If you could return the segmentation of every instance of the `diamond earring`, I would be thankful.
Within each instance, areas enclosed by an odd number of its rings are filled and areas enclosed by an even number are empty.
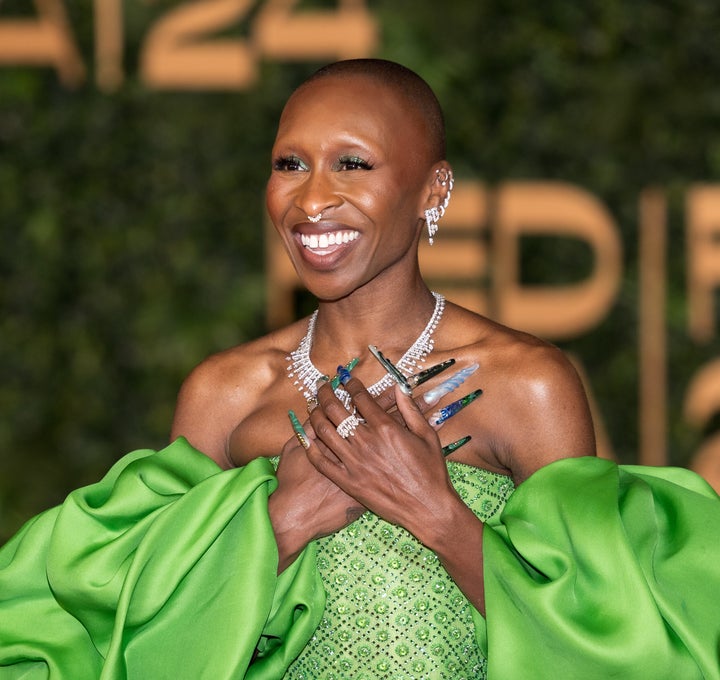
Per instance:
[[[454,184],[453,172],[449,170],[443,170],[437,169],[436,172],[437,179],[443,187],[448,186],[447,192],[443,202],[439,207],[433,207],[425,210],[425,219],[428,231],[428,239],[430,245],[434,245],[434,237],[438,230],[438,221],[443,217],[448,206]]]

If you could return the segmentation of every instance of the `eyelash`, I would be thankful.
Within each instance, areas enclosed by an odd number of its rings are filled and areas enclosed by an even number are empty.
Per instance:
[[[296,156],[289,156],[287,157],[279,157],[273,161],[273,170],[282,171],[288,171],[307,170],[307,166]]]
[[[344,166],[344,168],[340,167],[337,169],[354,170],[370,170],[373,166],[371,164],[357,156],[345,156],[340,158],[336,164],[336,166]],[[350,165],[356,166],[352,168],[346,167]]]
[[[334,165],[332,170],[341,171],[364,170],[371,170],[373,166],[368,162],[357,156],[342,156]],[[289,172],[302,171],[307,171],[308,169],[304,162],[296,156],[288,156],[286,157],[280,157],[275,159],[272,164],[273,170]]]

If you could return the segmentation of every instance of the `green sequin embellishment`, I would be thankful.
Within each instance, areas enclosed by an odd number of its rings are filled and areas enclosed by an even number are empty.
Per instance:
[[[285,674],[287,680],[355,680],[369,679],[407,680],[440,679],[453,680],[486,678],[487,663],[477,646],[471,606],[445,571],[436,555],[428,550],[404,529],[389,524],[367,511],[354,523],[333,535],[318,540],[317,566],[325,587],[327,598],[325,615],[313,637]],[[450,479],[463,500],[483,522],[500,513],[514,487],[508,478],[453,461],[447,461]]]

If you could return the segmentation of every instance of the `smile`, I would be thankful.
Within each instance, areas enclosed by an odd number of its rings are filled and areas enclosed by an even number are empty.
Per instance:
[[[324,249],[333,246],[346,244],[357,239],[360,235],[358,231],[349,230],[330,232],[319,234],[301,234],[301,242],[304,247],[311,250]]]

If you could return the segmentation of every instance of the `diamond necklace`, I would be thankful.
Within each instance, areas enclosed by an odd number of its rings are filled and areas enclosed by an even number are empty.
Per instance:
[[[297,348],[285,359],[290,362],[287,367],[288,376],[307,400],[316,395],[317,388],[316,384],[322,374],[313,364],[310,358],[310,351],[312,346],[318,310],[315,310],[309,320],[307,332],[300,342]],[[434,342],[432,336],[442,317],[445,305],[445,299],[440,293],[432,292],[435,299],[435,307],[432,315],[427,325],[413,344],[395,365],[406,375],[410,375],[416,372],[424,363],[428,355],[433,350]],[[370,394],[376,397],[395,382],[391,374],[387,373],[367,389]],[[348,408],[350,404],[350,396],[340,385],[335,391],[336,397]]]

